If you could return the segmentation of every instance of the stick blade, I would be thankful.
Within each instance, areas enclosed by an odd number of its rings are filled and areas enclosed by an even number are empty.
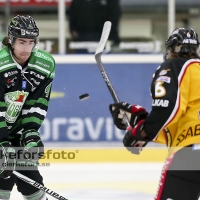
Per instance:
[[[97,49],[95,55],[96,55],[103,52],[104,48],[110,33],[112,23],[110,21],[106,21],[104,24],[102,33],[100,41]]]

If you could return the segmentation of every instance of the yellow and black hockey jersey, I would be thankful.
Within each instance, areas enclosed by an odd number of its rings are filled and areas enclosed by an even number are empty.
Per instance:
[[[151,86],[152,104],[152,110],[147,118],[145,122],[144,130],[151,140],[160,143],[166,143],[169,148],[170,146],[170,152],[172,153],[183,147],[193,144],[200,143],[200,59],[177,58],[175,59],[171,59],[164,62],[161,65],[156,71],[153,78]]]

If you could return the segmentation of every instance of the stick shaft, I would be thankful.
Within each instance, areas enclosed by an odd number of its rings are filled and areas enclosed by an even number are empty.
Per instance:
[[[97,49],[95,54],[95,58],[100,71],[107,86],[112,96],[115,103],[116,103],[120,102],[118,97],[114,89],[106,72],[102,63],[101,58],[102,53],[105,47],[106,43],[108,39],[111,28],[111,22],[108,21],[104,23],[104,25],[100,41]]]
[[[57,193],[49,189],[37,182],[27,177],[16,171],[13,171],[13,174],[22,180],[31,185],[43,191],[47,194],[48,194],[53,197],[59,200],[68,200]]]
[[[101,57],[100,59],[101,55],[99,54],[98,53],[95,57],[97,62],[97,64],[100,70],[104,80],[108,88],[113,99],[115,103],[119,103],[120,101],[113,87],[107,74],[105,70],[101,61]]]
[[[101,72],[103,78],[106,84],[113,99],[115,103],[119,103],[120,101],[114,89],[106,72],[102,62],[101,60],[101,56],[104,49],[110,33],[111,27],[111,22],[108,21],[104,23],[104,25],[100,41],[97,49],[95,54],[95,58],[99,69]],[[124,115],[124,121],[127,127],[130,126],[129,122],[126,115]]]

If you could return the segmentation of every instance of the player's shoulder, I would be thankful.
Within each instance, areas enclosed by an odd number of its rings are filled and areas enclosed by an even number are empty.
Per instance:
[[[33,56],[31,56],[29,63],[30,61],[30,63],[38,66],[52,72],[53,71],[55,70],[55,61],[52,55],[42,50],[36,50],[38,51],[34,52]]]
[[[0,50],[0,59],[5,59],[10,56],[10,53],[8,47],[4,47],[4,48]]]
[[[45,51],[38,49],[40,50],[38,50],[34,53],[34,57],[35,55],[36,57],[41,59],[42,60],[46,61],[47,62],[52,62],[50,63],[55,64],[55,61],[52,55]]]
[[[165,61],[161,64],[161,69],[165,70],[169,70],[171,72],[177,74],[175,73],[179,74],[185,64],[189,59],[187,58],[172,58],[174,59],[169,59]]]
[[[8,48],[9,47],[6,47],[0,50],[0,72],[2,72],[8,70],[9,70],[16,67],[16,65],[13,60],[10,54],[10,52]]]

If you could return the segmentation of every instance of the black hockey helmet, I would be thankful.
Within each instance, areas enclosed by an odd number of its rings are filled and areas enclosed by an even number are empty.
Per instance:
[[[177,53],[190,53],[196,51],[199,46],[198,34],[192,29],[178,28],[176,29],[175,29],[166,41],[165,45],[166,49],[170,49],[171,47],[172,51],[173,51]]]
[[[17,38],[21,38],[36,39],[39,35],[39,29],[38,29],[34,20],[31,16],[22,16],[18,15],[12,18],[10,23],[8,27],[8,36],[16,37]]]

